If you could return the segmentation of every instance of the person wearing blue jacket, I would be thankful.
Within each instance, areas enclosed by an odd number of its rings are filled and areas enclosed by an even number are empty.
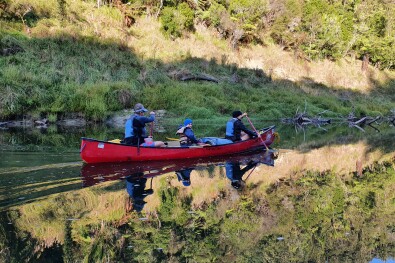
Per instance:
[[[152,143],[152,140],[147,140],[148,136],[145,124],[153,122],[155,119],[155,112],[151,111],[149,117],[145,117],[144,114],[149,111],[140,103],[137,103],[134,108],[134,114],[126,121],[125,126],[125,135],[124,142],[125,144],[134,145],[134,146],[139,145],[151,147],[163,147],[166,145],[160,141],[156,141]]]
[[[232,114],[232,119],[229,120],[226,125],[226,134],[225,138],[230,140],[234,142],[245,140],[252,138],[257,137],[257,134],[253,131],[247,129],[241,120],[244,116],[247,116],[247,113],[243,113],[240,111],[234,111]]]
[[[183,146],[190,146],[194,144],[203,145],[205,145],[201,140],[196,138],[194,133],[192,129],[192,120],[187,118],[184,122],[182,126],[181,124],[179,128],[176,133],[176,134],[180,136],[180,145]]]

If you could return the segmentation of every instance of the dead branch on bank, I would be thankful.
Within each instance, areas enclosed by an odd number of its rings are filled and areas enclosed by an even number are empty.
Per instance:
[[[182,76],[179,80],[183,81],[196,80],[201,80],[214,82],[218,83],[218,80],[215,78],[211,76],[204,74],[199,74],[197,75],[192,75]]]
[[[326,131],[326,129],[320,126],[330,124],[332,120],[325,118],[321,116],[328,110],[326,110],[318,114],[314,117],[310,116],[306,113],[306,105],[304,111],[299,113],[299,107],[297,110],[294,117],[290,118],[285,118],[281,120],[283,123],[294,124],[296,128],[299,128],[304,129],[304,126],[311,125],[313,125]]]
[[[379,132],[381,131],[377,128],[378,127],[373,126],[373,123],[379,124],[376,122],[381,119],[381,116],[374,117],[362,115],[361,117],[356,117],[354,113],[355,112],[351,112],[346,119],[346,120],[348,123],[349,127],[353,127],[358,129],[362,131],[362,132],[366,132],[365,131],[364,127],[369,126],[375,130]]]
[[[388,122],[392,123],[393,126],[395,126],[395,109],[392,109],[390,112],[392,113],[386,118]]]
[[[174,71],[169,73],[169,76],[173,78],[174,79],[181,81],[187,81],[196,80],[201,81],[199,80],[208,81],[219,83],[219,80],[212,76],[204,73],[193,74],[187,70],[177,70],[179,71]]]

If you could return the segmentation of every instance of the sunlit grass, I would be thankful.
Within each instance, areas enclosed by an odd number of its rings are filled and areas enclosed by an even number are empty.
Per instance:
[[[30,36],[6,28],[1,33],[3,43],[19,45],[24,51],[0,61],[4,89],[11,88],[1,102],[5,109],[0,113],[7,116],[19,111],[38,111],[45,114],[54,113],[83,112],[89,119],[103,121],[111,112],[130,107],[137,102],[143,102],[157,109],[165,109],[177,114],[189,115],[194,118],[207,118],[213,115],[227,115],[235,109],[259,113],[273,119],[290,115],[306,101],[316,111],[330,110],[345,115],[355,105],[359,112],[372,113],[387,111],[393,106],[388,97],[380,95],[380,87],[389,87],[385,94],[392,94],[390,84],[394,77],[393,73],[370,68],[368,72],[362,74],[359,62],[346,60],[335,63],[329,61],[313,62],[303,61],[273,45],[242,47],[236,52],[231,50],[227,42],[216,37],[214,31],[198,25],[196,32],[187,38],[172,40],[165,38],[160,32],[160,23],[150,18],[140,17],[130,29],[123,28],[120,13],[116,9],[105,6],[96,9],[93,2],[74,1],[67,5],[68,20],[59,20],[58,14],[35,22],[32,26]],[[205,73],[218,79],[219,83],[192,82],[184,83],[174,79],[174,72]],[[52,14],[57,7],[41,1],[37,6],[38,10]],[[112,86],[120,84],[123,94],[130,94],[126,104]],[[358,94],[369,94],[374,90],[374,100],[369,96],[363,97]],[[98,86],[110,90],[103,93],[97,92]],[[349,100],[348,105],[339,106],[345,98]]]

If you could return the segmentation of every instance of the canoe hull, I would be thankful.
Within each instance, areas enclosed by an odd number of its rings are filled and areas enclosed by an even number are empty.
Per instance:
[[[82,138],[80,150],[80,154],[83,161],[87,163],[127,162],[155,161],[162,160],[176,160],[190,158],[198,158],[230,155],[238,153],[246,152],[271,145],[275,138],[275,127],[272,126],[264,130],[260,137],[248,140],[225,145],[186,147],[164,147],[158,148],[133,146],[109,142],[87,138]]]

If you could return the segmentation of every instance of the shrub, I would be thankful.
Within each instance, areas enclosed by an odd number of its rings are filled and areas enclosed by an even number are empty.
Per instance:
[[[172,37],[180,37],[184,31],[191,31],[195,28],[193,26],[194,14],[193,10],[189,7],[187,3],[180,3],[176,9],[172,7],[165,7],[162,12],[161,19],[162,26],[161,27],[162,32],[167,36]]]
[[[258,29],[262,28],[262,18],[267,11],[267,2],[264,0],[238,0],[234,1],[230,1],[229,9],[231,16],[235,20],[238,25],[238,27],[243,29],[243,38],[249,42],[255,38],[258,33]]]
[[[220,24],[222,17],[227,15],[227,11],[225,7],[223,5],[216,2],[213,2],[207,11],[203,12],[200,18],[204,21],[209,25],[214,27],[218,27]]]

